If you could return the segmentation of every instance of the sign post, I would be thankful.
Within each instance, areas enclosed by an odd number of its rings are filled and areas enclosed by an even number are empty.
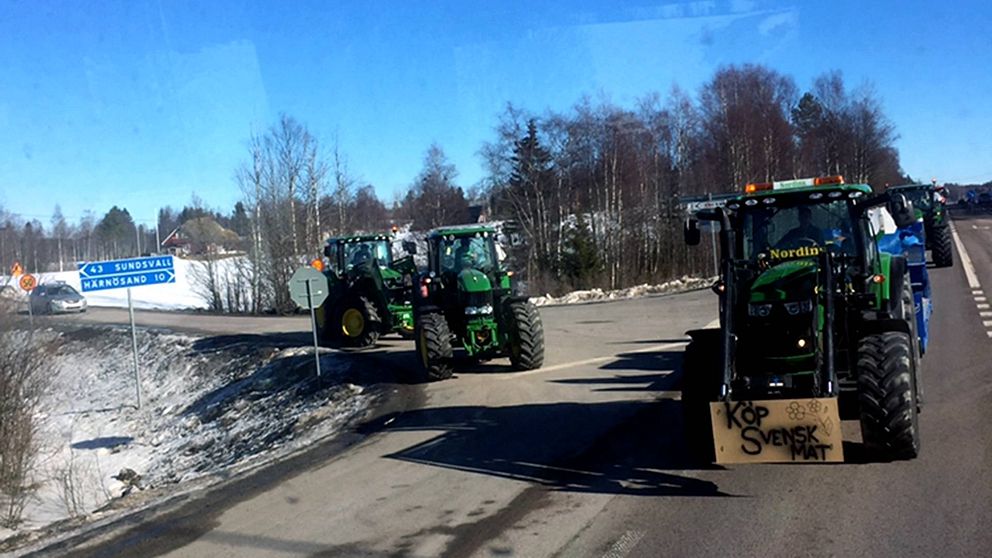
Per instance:
[[[329,290],[326,276],[315,268],[307,266],[299,268],[293,275],[289,282],[289,289],[292,300],[300,307],[309,309],[311,318],[311,324],[315,351],[314,355],[316,372],[319,381],[321,375],[319,353],[319,343],[315,313],[315,308],[319,307],[327,299]]]
[[[127,288],[128,311],[131,331],[133,371],[135,383],[137,408],[141,409],[141,392],[136,331],[132,292],[132,287],[147,286],[159,284],[175,283],[175,272],[173,259],[171,255],[96,262],[80,263],[78,267],[82,292],[88,292],[121,288]]]
[[[28,301],[29,325],[33,333],[33,306],[30,299],[30,294],[37,286],[37,280],[32,274],[22,274],[19,280],[19,287],[28,293]],[[15,267],[19,268],[19,264],[15,263]]]

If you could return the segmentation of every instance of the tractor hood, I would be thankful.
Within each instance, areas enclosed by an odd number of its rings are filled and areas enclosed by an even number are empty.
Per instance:
[[[465,269],[458,274],[458,287],[461,291],[470,293],[491,291],[492,287],[491,283],[487,275],[480,271],[473,269]]]
[[[814,259],[798,259],[783,262],[773,266],[761,273],[751,286],[750,302],[771,302],[793,300],[801,296],[807,296],[812,293],[816,280],[819,265]]]

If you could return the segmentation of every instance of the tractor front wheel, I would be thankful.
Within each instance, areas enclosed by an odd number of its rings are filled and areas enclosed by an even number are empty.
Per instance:
[[[952,238],[950,228],[947,224],[932,228],[933,238],[931,239],[932,245],[932,255],[934,263],[936,267],[951,267],[953,263]]]
[[[380,334],[381,322],[377,308],[366,296],[355,296],[348,299],[339,310],[337,317],[337,322],[341,334],[340,338],[344,346],[360,348],[370,347],[375,345]]]
[[[913,369],[915,362],[913,343],[909,335],[902,332],[887,332],[867,335],[859,341],[857,367],[861,430],[865,446],[880,457],[887,459],[911,459],[918,456],[920,449],[920,438],[918,421],[916,377]]]
[[[528,301],[510,303],[510,313],[513,320],[510,331],[510,358],[512,366],[519,370],[532,370],[540,368],[543,364],[545,348],[543,326],[538,310],[534,304]]]
[[[686,347],[683,359],[681,397],[685,442],[691,458],[704,463],[712,463],[715,459],[710,403],[716,398],[716,380],[720,365],[720,346],[716,343],[711,343],[706,339],[694,340]]]
[[[434,381],[443,380],[451,377],[453,373],[453,351],[449,326],[443,315],[439,313],[425,313],[417,318],[415,344],[427,381]]]

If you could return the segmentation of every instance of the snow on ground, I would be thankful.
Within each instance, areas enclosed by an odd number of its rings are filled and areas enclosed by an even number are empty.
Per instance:
[[[139,361],[141,365],[142,408],[137,410],[129,331],[125,328],[90,327],[60,332],[49,330],[37,333],[56,343],[51,365],[51,384],[40,415],[41,453],[33,472],[39,489],[24,511],[25,521],[17,533],[0,529],[0,550],[4,539],[13,534],[36,536],[39,528],[71,516],[100,517],[94,511],[121,497],[127,485],[111,477],[127,467],[141,475],[141,488],[165,494],[190,481],[272,460],[327,436],[366,411],[374,397],[362,387],[349,382],[351,362],[331,352],[322,353],[322,383],[315,380],[313,350],[306,347],[307,336],[230,336],[202,338],[157,331],[139,331]]]
[[[649,295],[679,292],[706,287],[713,283],[716,278],[699,278],[686,276],[682,278],[655,285],[644,284],[619,290],[606,291],[602,289],[578,290],[557,297],[550,295],[530,298],[531,302],[538,306],[562,305],[615,300],[631,299]]]

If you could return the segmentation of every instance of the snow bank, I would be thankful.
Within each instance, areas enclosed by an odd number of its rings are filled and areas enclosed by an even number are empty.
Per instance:
[[[558,297],[547,295],[539,297],[531,297],[531,302],[538,306],[546,306],[630,299],[656,294],[673,293],[702,288],[711,284],[716,278],[706,278],[684,277],[656,285],[644,284],[619,290],[605,291],[599,288],[595,289],[574,291]]]
[[[332,433],[367,409],[373,397],[360,386],[348,383],[350,363],[332,352],[322,353],[322,383],[316,383],[313,365],[313,349],[296,345],[296,340],[284,337],[234,336],[203,338],[150,331],[138,332],[143,407],[137,409],[128,329],[93,327],[58,333],[50,330],[38,333],[53,340],[57,349],[51,360],[51,385],[42,406],[40,418],[41,454],[33,472],[39,489],[25,509],[21,535],[71,516],[99,517],[94,511],[120,498],[128,486],[112,477],[127,468],[141,475],[141,488],[161,496],[188,481],[269,461]],[[4,538],[16,533],[0,529],[0,549]]]

